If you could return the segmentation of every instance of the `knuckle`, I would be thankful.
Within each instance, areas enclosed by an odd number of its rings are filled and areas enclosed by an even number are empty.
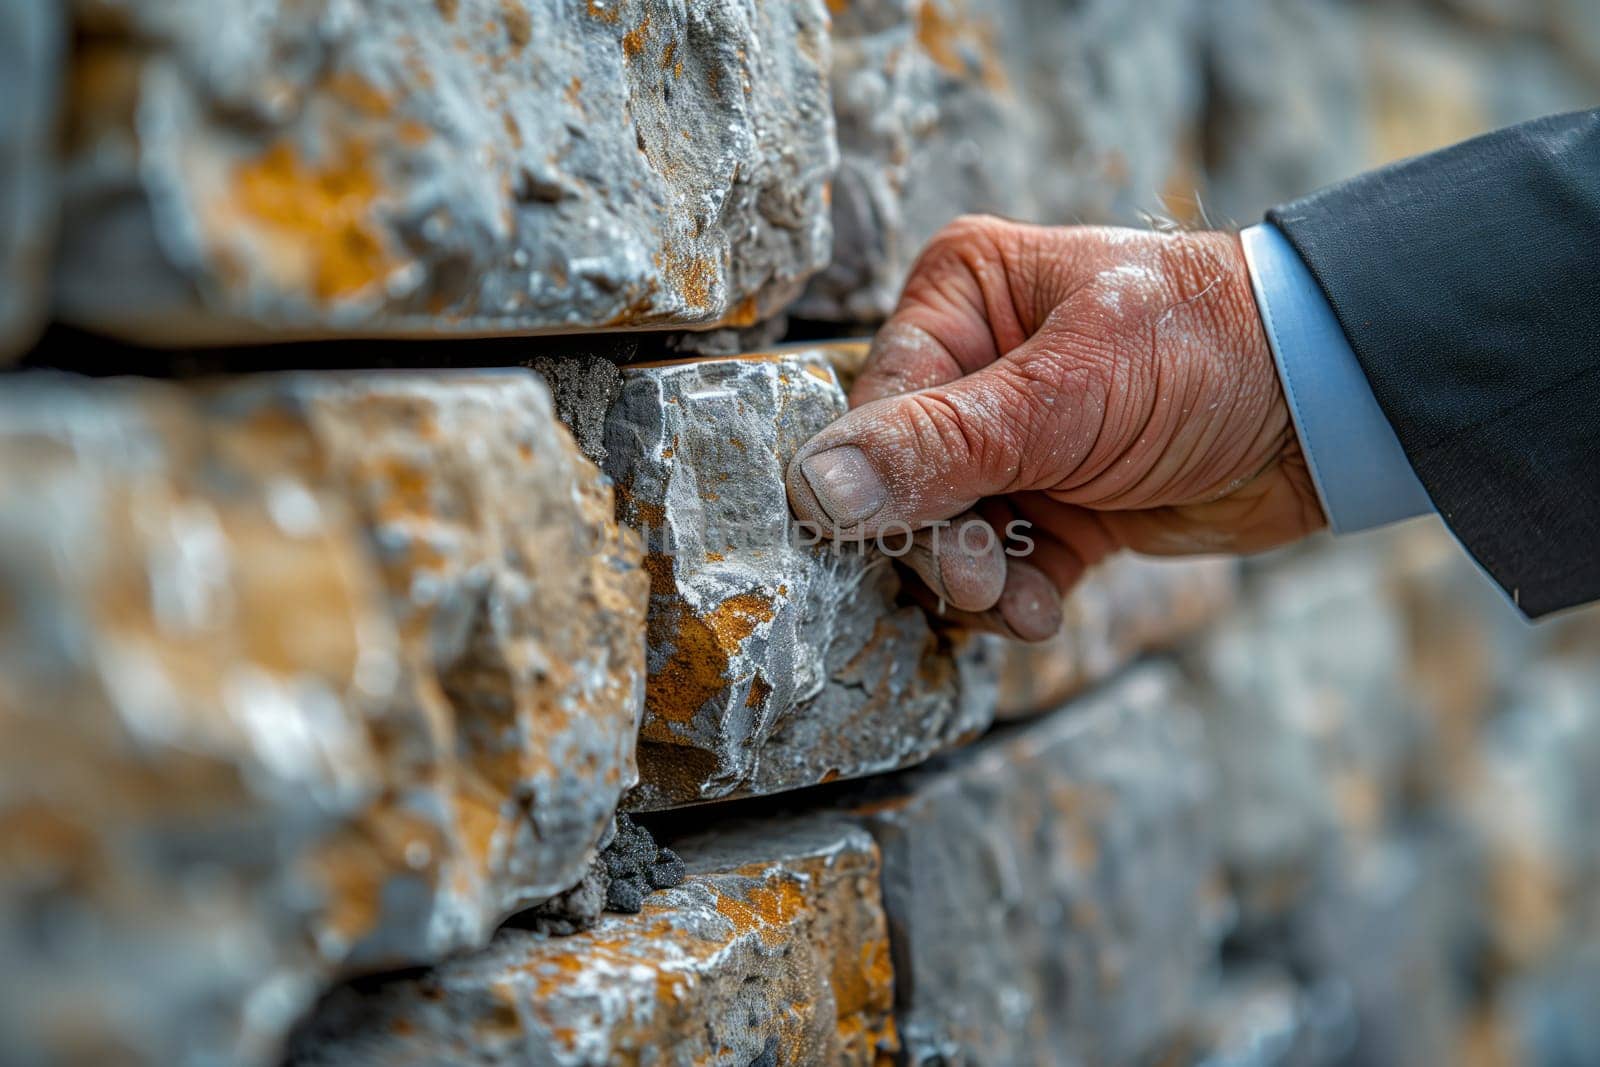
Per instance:
[[[967,468],[976,463],[980,463],[987,449],[985,428],[977,424],[939,389],[909,396],[903,410],[911,440],[919,462],[939,470]]]

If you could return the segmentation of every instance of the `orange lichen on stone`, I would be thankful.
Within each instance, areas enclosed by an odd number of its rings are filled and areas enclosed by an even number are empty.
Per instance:
[[[621,14],[620,0],[614,0],[609,6],[599,0],[586,0],[586,9],[588,14],[605,22],[613,24],[619,21]]]
[[[644,49],[651,23],[651,16],[648,11],[635,27],[624,34],[621,43],[625,56],[630,59],[636,58]]]
[[[294,274],[309,283],[312,294],[322,302],[350,296],[384,280],[392,266],[373,218],[373,209],[382,192],[369,149],[363,142],[348,140],[340,144],[331,158],[319,164],[307,164],[292,145],[280,141],[259,158],[238,167],[235,173],[235,204],[247,220],[264,229],[279,257],[291,266]]]
[[[764,881],[741,893],[717,892],[716,904],[718,912],[730,921],[738,934],[756,932],[764,943],[771,945],[781,943],[785,927],[807,907],[807,901],[793,877],[784,873],[763,871]]]
[[[449,21],[453,21],[458,13],[459,9],[459,0],[436,0],[436,6],[442,17]]]
[[[939,5],[939,0],[923,0],[918,6],[915,18],[916,38],[923,51],[944,71],[954,77],[966,79],[976,72],[984,84],[995,90],[1004,90],[1006,83],[990,28],[973,21],[947,15]],[[976,71],[968,56],[978,59]]]
[[[719,265],[706,254],[682,254],[674,250],[668,250],[662,256],[660,262],[661,269],[672,291],[676,293],[690,311],[707,312],[711,310],[719,275]]]
[[[774,619],[774,605],[763,595],[751,592],[733,595],[703,617],[684,610],[678,615],[670,643],[674,651],[666,664],[647,679],[646,706],[650,719],[686,725],[703,705],[717,696],[729,684],[726,675],[733,653],[761,624]],[[670,740],[670,732],[661,732],[652,739]],[[653,584],[657,573],[651,568]]]
[[[723,320],[724,325],[735,327],[747,327],[756,324],[759,320],[760,307],[756,294],[752,293],[741,300]]]
[[[531,42],[532,34],[532,21],[530,13],[525,5],[525,0],[503,0],[502,7],[505,28],[513,48],[519,51]]]
[[[391,114],[395,105],[393,98],[359,75],[345,70],[331,74],[326,81],[326,87],[329,94],[363,115],[375,117]]]

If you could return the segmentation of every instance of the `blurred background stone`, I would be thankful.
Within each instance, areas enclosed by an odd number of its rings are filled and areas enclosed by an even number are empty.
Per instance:
[[[1220,931],[1212,848],[1203,812],[1210,788],[1199,722],[1169,670],[1143,669],[1035,722],[998,731],[977,745],[900,776],[857,811],[883,851],[884,895],[893,945],[899,1030],[907,1063],[1134,1063],[1170,1036],[1186,1019]]]
[[[1113,557],[1088,573],[1065,601],[1062,631],[1049,642],[1030,645],[998,639],[991,640],[999,679],[997,716],[1003,719],[1021,718],[1054,708],[1077,692],[1111,675],[1141,654],[1172,645],[1225,615],[1233,605],[1238,569],[1235,561],[1222,559],[1171,560],[1123,555]]]
[[[58,191],[53,145],[66,47],[66,26],[62,5],[38,0],[0,0],[0,99],[6,102],[0,110],[0,365],[30,345],[47,321],[49,266],[53,254]]]

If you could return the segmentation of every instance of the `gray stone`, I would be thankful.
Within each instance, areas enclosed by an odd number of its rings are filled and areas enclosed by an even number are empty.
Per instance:
[[[1589,654],[1525,663],[1506,693],[1502,712],[1487,724],[1478,752],[1476,788],[1464,795],[1463,804],[1485,848],[1492,907],[1488,932],[1498,957],[1511,965],[1535,969],[1578,937],[1600,928],[1600,844],[1593,839],[1593,814],[1600,795],[1600,709],[1594,696],[1600,689],[1600,671]]]
[[[83,95],[75,122],[86,133],[69,160],[68,224],[59,277],[60,310],[69,320],[146,341],[175,342],[348,335],[463,335],[752,323],[779,310],[827,259],[830,237],[825,196],[836,157],[828,99],[827,16],[819,0],[753,6],[730,0],[684,5],[665,0],[393,0],[309,6],[270,0],[81,0],[79,23],[97,31],[92,62],[116,75],[106,93]]]
[[[1208,79],[1206,205],[1213,222],[1253,224],[1271,207],[1361,171],[1369,165],[1370,137],[1356,22],[1347,10],[1320,0],[1210,0],[1202,22]]]
[[[581,450],[597,464],[603,465],[607,455],[604,444],[606,414],[622,390],[620,372],[611,360],[596,356],[588,358],[536,358],[530,361],[530,367],[543,377],[552,395],[558,417],[568,426]]]
[[[705,1064],[739,1067],[763,1063],[872,1066],[894,1053],[893,978],[880,896],[878,855],[869,836],[839,819],[773,820],[696,839],[681,848],[689,873],[684,885],[649,895],[638,915],[608,915],[590,931],[558,939],[518,929],[503,930],[485,951],[370,990],[342,989],[329,998],[295,1040],[290,1062],[299,1067],[533,1063],[563,1066],[643,1062],[682,1067]]]
[[[1513,981],[1505,997],[1516,1062],[1541,1067],[1584,1067],[1594,1062],[1595,1049],[1600,1048],[1600,1016],[1593,1009],[1600,995],[1600,944],[1589,942],[1564,948],[1531,973]]]
[[[64,4],[39,0],[0,0],[0,136],[0,363],[31,344],[47,317],[49,260],[56,219],[57,177],[54,164],[55,126],[65,44]]]
[[[632,749],[642,687],[644,582],[634,538],[615,527],[609,489],[553,420],[544,391],[525,373],[438,379],[404,376],[272,380],[193,393],[165,385],[19,378],[0,403],[0,773],[7,785],[0,807],[0,1024],[15,1062],[271,1063],[295,1018],[337,974],[422,961],[483,941],[505,914],[579,879],[633,774]]]
[[[997,718],[1021,718],[1057,707],[1073,694],[1106,678],[1141,654],[1170,647],[1225,614],[1234,603],[1239,569],[1233,561],[1222,559],[1168,560],[1118,555],[1088,573],[1065,600],[1061,633],[1045,643],[1025,644],[991,637],[999,678]]]
[[[444,786],[451,799],[450,846],[424,941],[409,943],[410,923],[397,923],[390,940],[371,948],[374,962],[434,959],[448,951],[483,943],[504,917],[576,884],[608,832],[618,799],[637,779],[634,755],[644,681],[644,611],[647,586],[636,536],[615,522],[612,490],[555,417],[548,390],[527,370],[450,373],[298,374],[249,379],[209,395],[209,415],[263,453],[276,448],[300,468],[322,472],[353,507],[389,592],[390,610],[408,647],[432,733],[456,739],[450,764],[416,755],[412,786],[424,797]]]
[[[635,810],[776,791],[895,769],[980,732],[992,717],[992,686],[979,659],[958,660],[950,639],[934,634],[921,610],[896,603],[899,581],[889,560],[857,545],[815,544],[816,534],[791,530],[783,472],[797,448],[846,409],[844,398],[823,353],[802,350],[736,359],[625,367],[621,397],[611,412],[606,439],[607,471],[616,482],[621,518],[644,533],[651,587],[649,674],[640,747],[641,784],[628,800]]]
[[[1338,1062],[1349,1046],[1349,1027],[1340,1027],[1338,1014],[1332,1019],[1284,972],[1268,965],[1227,970],[1208,995],[1179,1041],[1157,1062],[1205,1067],[1325,1067]]]
[[[1463,878],[1452,838],[1407,830],[1347,847],[1337,867],[1316,888],[1294,928],[1290,958],[1298,973],[1307,976],[1310,995],[1320,998],[1325,1025],[1348,1034],[1348,1045],[1339,1063],[1396,1065],[1460,1062],[1459,1043],[1468,976],[1453,969],[1464,956],[1458,953],[1456,905],[1471,902],[1471,881]],[[1346,1022],[1337,1022],[1341,1007]]]
[[[907,1062],[915,1064],[1077,1064],[1137,1062],[1175,1032],[1194,1010],[1193,997],[1215,945],[1220,917],[1204,809],[1210,789],[1199,724],[1170,669],[1143,668],[1045,718],[991,736],[968,749],[899,776],[859,811],[883,851],[884,895],[894,950],[898,1022]]]
[[[1217,775],[1216,816],[1221,854],[1236,893],[1241,923],[1246,929],[1280,922],[1328,867],[1340,864],[1342,843],[1370,840],[1381,834],[1400,802],[1418,745],[1419,709],[1408,688],[1405,621],[1390,591],[1382,555],[1356,543],[1283,558],[1253,581],[1241,607],[1187,654],[1196,695],[1206,714],[1208,747]]]
[[[1135,220],[1140,209],[1161,210],[1161,195],[1181,168],[1200,89],[1191,0],[1130,4],[1115,0],[1061,5],[1057,0],[864,0],[837,5],[832,82],[841,158],[832,198],[835,239],[834,257],[795,310],[807,318],[860,323],[879,321],[893,309],[902,281],[923,245],[945,224],[961,214],[987,211],[1040,222]]]

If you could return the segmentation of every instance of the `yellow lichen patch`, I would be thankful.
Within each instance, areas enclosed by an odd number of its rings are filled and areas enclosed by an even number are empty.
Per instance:
[[[705,254],[682,254],[674,250],[667,250],[660,259],[660,266],[669,286],[684,301],[686,311],[704,313],[711,312],[720,273],[719,264]]]
[[[651,21],[650,13],[646,12],[643,18],[635,27],[624,34],[621,43],[625,56],[630,59],[636,58],[643,50],[648,37]]]
[[[746,327],[754,325],[759,321],[760,313],[759,303],[755,294],[751,294],[742,299],[722,321],[724,325],[734,327]]]
[[[727,685],[726,673],[733,653],[761,624],[775,617],[771,600],[755,592],[733,595],[703,617],[685,611],[678,617],[671,641],[674,652],[666,664],[646,681],[646,708],[651,719],[686,725],[704,704],[718,695]]]
[[[923,51],[944,71],[954,77],[964,79],[976,73],[988,88],[999,90],[1005,89],[1005,78],[989,27],[968,19],[948,15],[940,6],[941,0],[923,0],[918,6],[915,18],[916,38]],[[978,61],[974,71],[973,58]]]
[[[778,873],[763,883],[752,887],[742,893],[717,892],[716,903],[717,911],[730,921],[738,934],[757,933],[765,944],[774,944],[781,941],[783,929],[808,906],[805,896],[791,878]]]
[[[313,164],[303,160],[292,145],[280,141],[259,158],[238,167],[234,176],[235,203],[239,212],[269,240],[273,260],[285,275],[308,286],[317,300],[328,301],[351,296],[384,280],[392,266],[373,217],[373,209],[382,192],[367,145],[347,139],[328,160]]]
[[[508,37],[513,47],[519,51],[531,42],[532,34],[532,19],[524,0],[503,0],[502,7],[503,19]]]
[[[394,100],[388,95],[357,74],[342,71],[331,74],[326,80],[326,91],[332,96],[361,114],[371,117],[385,116],[393,112]]]

